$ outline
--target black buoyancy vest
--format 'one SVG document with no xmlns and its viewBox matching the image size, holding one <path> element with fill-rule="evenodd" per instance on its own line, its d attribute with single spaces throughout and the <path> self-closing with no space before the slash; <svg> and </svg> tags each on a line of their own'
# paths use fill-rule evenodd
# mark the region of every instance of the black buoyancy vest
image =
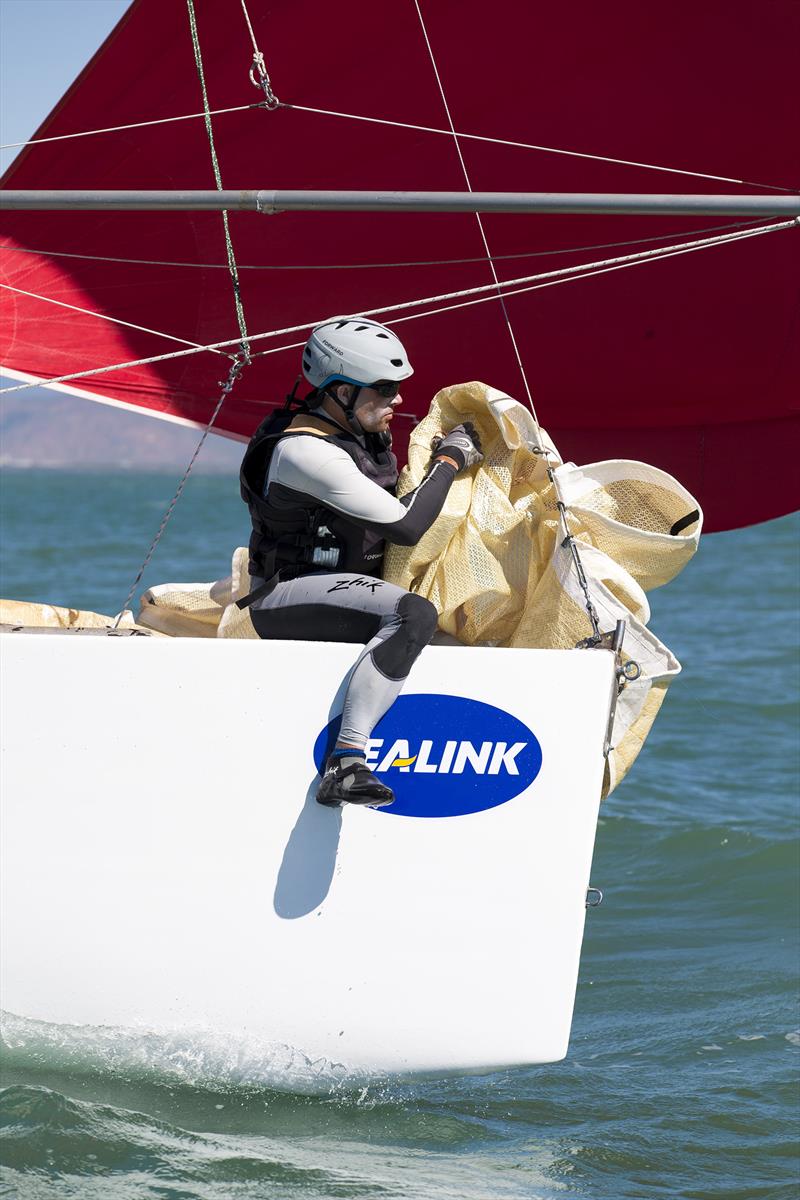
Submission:
<svg viewBox="0 0 800 1200">
<path fill-rule="evenodd" d="M 240 472 L 241 496 L 249 508 L 253 529 L 250 541 L 249 573 L 270 580 L 278 571 L 283 579 L 326 569 L 358 574 L 380 575 L 385 542 L 379 535 L 326 507 L 316 498 L 302 495 L 278 484 L 271 484 L 265 498 L 264 491 L 272 455 L 279 441 L 293 436 L 324 436 L 326 441 L 345 451 L 363 474 L 377 485 L 393 493 L 398 479 L 397 459 L 380 435 L 366 434 L 363 442 L 320 413 L 311 413 L 307 406 L 293 407 L 289 404 L 264 419 L 249 443 Z M 330 428 L 330 433 L 302 434 L 302 426 L 296 432 L 290 427 L 297 416 L 308 416 L 310 423 L 320 421 Z"/>
</svg>

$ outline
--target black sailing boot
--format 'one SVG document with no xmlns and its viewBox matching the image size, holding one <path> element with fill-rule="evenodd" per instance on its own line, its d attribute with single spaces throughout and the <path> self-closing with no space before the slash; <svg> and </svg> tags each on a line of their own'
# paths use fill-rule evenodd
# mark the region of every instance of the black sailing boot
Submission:
<svg viewBox="0 0 800 1200">
<path fill-rule="evenodd" d="M 347 803 L 379 807 L 390 805 L 394 802 L 395 796 L 391 789 L 382 783 L 367 767 L 363 756 L 350 754 L 344 755 L 332 755 L 328 758 L 322 780 L 316 796 L 317 803 L 332 807 Z"/>
</svg>

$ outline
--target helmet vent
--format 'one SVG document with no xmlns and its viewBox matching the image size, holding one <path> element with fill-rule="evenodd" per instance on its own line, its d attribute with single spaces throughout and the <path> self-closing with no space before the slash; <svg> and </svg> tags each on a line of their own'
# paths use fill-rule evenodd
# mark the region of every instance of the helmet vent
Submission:
<svg viewBox="0 0 800 1200">
<path fill-rule="evenodd" d="M 390 359 L 392 366 L 400 367 L 404 365 L 402 359 Z"/>
<path fill-rule="evenodd" d="M 390 335 L 386 333 L 382 332 L 380 332 L 375 335 L 380 338 L 384 338 L 388 340 Z"/>
<path fill-rule="evenodd" d="M 340 330 L 345 327 L 350 323 L 349 320 L 345 319 L 340 321 L 336 323 L 336 330 Z"/>
</svg>

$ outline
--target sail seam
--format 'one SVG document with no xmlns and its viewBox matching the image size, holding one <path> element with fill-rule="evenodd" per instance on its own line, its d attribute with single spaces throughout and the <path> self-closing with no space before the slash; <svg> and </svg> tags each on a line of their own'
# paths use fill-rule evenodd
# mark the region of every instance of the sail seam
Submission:
<svg viewBox="0 0 800 1200">
<path fill-rule="evenodd" d="M 790 220 L 688 243 L 665 247 L 592 263 L 577 264 L 571 267 L 500 282 L 505 295 L 516 295 L 656 261 L 789 229 L 800 229 L 800 217 Z M 0 395 L 41 386 L 53 386 L 76 379 L 235 346 L 239 339 L 230 339 L 202 346 L 62 375 L 41 383 L 19 385 L 0 389 Z M 380 316 L 410 308 L 417 308 L 464 297 L 477 297 L 449 308 L 464 307 L 497 300 L 497 286 L 493 283 L 362 311 L 358 316 Z M 249 336 L 250 343 L 310 329 L 324 319 L 318 317 L 311 321 Z M 429 316 L 451 309 L 440 308 L 391 320 L 387 324 Z M 258 352 L 258 357 L 293 348 L 303 342 Z"/>
</svg>

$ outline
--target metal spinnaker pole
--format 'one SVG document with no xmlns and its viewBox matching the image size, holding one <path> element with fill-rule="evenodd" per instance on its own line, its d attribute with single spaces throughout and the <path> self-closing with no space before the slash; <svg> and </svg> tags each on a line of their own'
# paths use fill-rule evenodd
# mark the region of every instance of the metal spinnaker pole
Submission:
<svg viewBox="0 0 800 1200">
<path fill-rule="evenodd" d="M 800 216 L 800 195 L 613 194 L 585 193 L 447 192 L 261 190 L 121 191 L 45 190 L 29 191 L 8 189 L 0 191 L 0 209 L 8 211 L 65 210 L 142 210 L 191 211 L 210 210 L 251 211 L 271 215 L 291 211 L 313 211 L 537 213 L 544 214 L 722 216 L 759 218 Z"/>
</svg>

